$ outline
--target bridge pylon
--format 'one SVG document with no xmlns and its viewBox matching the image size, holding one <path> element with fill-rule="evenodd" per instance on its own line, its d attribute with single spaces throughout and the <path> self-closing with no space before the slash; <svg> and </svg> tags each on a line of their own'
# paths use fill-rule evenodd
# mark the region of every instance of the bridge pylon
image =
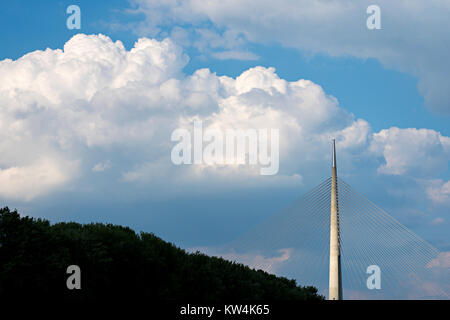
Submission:
<svg viewBox="0 0 450 320">
<path fill-rule="evenodd" d="M 330 233 L 330 246 L 329 269 L 329 300 L 342 300 L 342 281 L 341 272 L 340 241 L 339 218 L 338 193 L 337 184 L 337 173 L 336 158 L 335 141 L 333 138 L 332 143 L 332 168 L 331 191 Z"/>
</svg>

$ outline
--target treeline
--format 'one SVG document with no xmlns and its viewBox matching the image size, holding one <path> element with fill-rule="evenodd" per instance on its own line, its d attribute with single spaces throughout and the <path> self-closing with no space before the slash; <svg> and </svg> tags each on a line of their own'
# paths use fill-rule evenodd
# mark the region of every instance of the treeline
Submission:
<svg viewBox="0 0 450 320">
<path fill-rule="evenodd" d="M 293 300 L 322 299 L 315 288 L 297 286 L 295 281 L 251 269 L 243 265 L 198 253 L 189 253 L 149 233 L 136 234 L 133 230 L 127 227 L 101 223 L 81 224 L 72 222 L 51 224 L 46 220 L 20 216 L 17 212 L 5 207 L 0 210 L 0 297 L 29 297 L 71 300 L 90 300 L 114 298 L 129 298 L 161 300 L 208 301 L 241 300 Z M 66 271 L 69 265 L 78 265 L 81 270 L 81 289 L 68 290 L 66 280 L 70 275 Z"/>
</svg>

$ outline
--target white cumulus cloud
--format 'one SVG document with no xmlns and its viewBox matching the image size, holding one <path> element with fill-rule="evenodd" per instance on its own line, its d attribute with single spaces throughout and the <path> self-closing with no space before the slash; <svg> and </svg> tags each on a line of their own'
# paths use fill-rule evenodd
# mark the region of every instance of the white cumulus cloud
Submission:
<svg viewBox="0 0 450 320">
<path fill-rule="evenodd" d="M 395 127 L 374 133 L 370 148 L 372 152 L 384 158 L 385 163 L 378 168 L 378 171 L 383 174 L 400 175 L 409 174 L 415 176 L 429 176 L 437 175 L 447 170 L 450 155 L 448 147 L 449 143 L 448 137 L 442 136 L 440 133 L 430 129 L 418 129 L 412 128 L 402 129 Z"/>
<path fill-rule="evenodd" d="M 338 99 L 325 93 L 322 87 L 308 80 L 288 81 L 279 77 L 274 68 L 256 67 L 247 70 L 237 77 L 218 76 L 207 69 L 200 69 L 189 75 L 181 71 L 189 59 L 178 46 L 170 40 L 139 39 L 131 50 L 126 50 L 120 41 L 114 41 L 103 35 L 90 35 L 78 34 L 70 39 L 63 48 L 31 52 L 16 60 L 0 60 L 0 70 L 3 76 L 0 80 L 0 164 L 2 184 L 0 195 L 5 198 L 31 199 L 49 193 L 58 188 L 85 179 L 91 185 L 100 177 L 112 179 L 118 188 L 126 188 L 130 184 L 144 184 L 156 191 L 186 190 L 186 186 L 196 186 L 212 192 L 218 186 L 230 188 L 240 187 L 297 185 L 303 182 L 303 175 L 311 171 L 318 161 L 329 158 L 330 138 L 337 138 L 341 160 L 351 153 L 360 152 L 362 157 L 370 142 L 371 151 L 385 159 L 386 164 L 378 169 L 381 173 L 406 174 L 415 168 L 429 172 L 440 172 L 439 167 L 446 166 L 450 149 L 450 139 L 432 130 L 391 128 L 372 135 L 369 123 L 352 115 L 339 106 Z M 262 177 L 257 166 L 246 165 L 231 166 L 212 164 L 175 166 L 170 160 L 171 148 L 176 144 L 169 139 L 176 128 L 185 128 L 192 131 L 193 121 L 202 121 L 205 130 L 250 129 L 278 129 L 280 134 L 280 161 L 278 175 Z M 92 174 L 110 169 L 105 175 Z"/>
<path fill-rule="evenodd" d="M 5 169 L 0 169 L 0 195 L 12 199 L 23 199 L 28 201 L 54 190 L 64 185 L 72 176 L 74 172 L 76 163 L 64 163 L 51 158 L 43 158 L 27 166 L 12 166 Z"/>
<path fill-rule="evenodd" d="M 439 179 L 435 180 L 429 181 L 427 189 L 426 189 L 428 197 L 435 203 L 438 204 L 449 203 L 450 205 L 450 181 L 445 182 L 441 179 Z"/>
</svg>

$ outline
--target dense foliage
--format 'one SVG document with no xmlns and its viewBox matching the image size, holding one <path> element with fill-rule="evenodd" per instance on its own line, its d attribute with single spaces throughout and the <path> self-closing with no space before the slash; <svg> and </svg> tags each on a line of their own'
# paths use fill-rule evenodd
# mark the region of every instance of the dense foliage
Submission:
<svg viewBox="0 0 450 320">
<path fill-rule="evenodd" d="M 46 220 L 23 217 L 7 208 L 0 209 L 0 296 L 41 297 L 50 297 L 60 299 L 93 299 L 113 297 L 144 298 L 159 300 L 221 301 L 227 299 L 250 300 L 274 300 L 321 299 L 314 287 L 297 287 L 294 280 L 274 276 L 262 271 L 255 271 L 243 265 L 198 253 L 191 254 L 149 233 L 136 234 L 131 228 L 114 225 L 66 223 L 59 223 L 52 225 Z M 78 265 L 81 269 L 81 290 L 68 290 L 66 286 L 66 270 L 69 265 Z"/>
</svg>

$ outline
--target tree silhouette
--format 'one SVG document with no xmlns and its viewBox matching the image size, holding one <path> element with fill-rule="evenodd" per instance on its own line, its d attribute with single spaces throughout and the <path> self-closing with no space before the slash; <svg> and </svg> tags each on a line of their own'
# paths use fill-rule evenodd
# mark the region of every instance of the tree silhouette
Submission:
<svg viewBox="0 0 450 320">
<path fill-rule="evenodd" d="M 316 288 L 297 286 L 295 281 L 272 275 L 260 270 L 256 271 L 244 265 L 199 253 L 189 253 L 149 233 L 136 234 L 133 230 L 127 227 L 101 223 L 81 224 L 72 222 L 51 224 L 46 220 L 20 216 L 18 212 L 5 207 L 0 210 L 0 296 L 17 297 L 41 297 L 68 300 L 92 300 L 118 297 L 156 300 L 223 301 L 228 299 L 241 300 L 287 300 L 324 299 L 317 294 Z M 78 265 L 81 269 L 81 290 L 69 290 L 66 286 L 67 275 L 66 270 L 69 265 Z"/>
</svg>

